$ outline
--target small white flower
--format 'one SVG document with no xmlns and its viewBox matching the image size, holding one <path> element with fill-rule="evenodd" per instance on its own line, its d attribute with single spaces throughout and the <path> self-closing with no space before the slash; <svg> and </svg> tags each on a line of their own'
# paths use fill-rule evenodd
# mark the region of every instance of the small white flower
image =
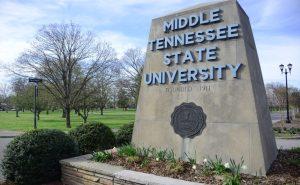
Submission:
<svg viewBox="0 0 300 185">
<path fill-rule="evenodd" d="M 192 169 L 196 170 L 197 166 L 194 164 L 193 166 L 192 164 Z"/>
<path fill-rule="evenodd" d="M 230 165 L 227 161 L 224 165 L 225 168 L 230 168 Z"/>
<path fill-rule="evenodd" d="M 247 170 L 249 168 L 245 165 L 242 165 L 241 169 L 243 170 Z"/>
<path fill-rule="evenodd" d="M 157 156 L 156 161 L 159 161 L 159 158 Z"/>
<path fill-rule="evenodd" d="M 111 151 L 112 154 L 116 154 L 117 153 L 117 149 L 118 148 L 114 147 L 113 148 Z"/>
<path fill-rule="evenodd" d="M 205 163 L 209 162 L 208 161 L 206 158 L 202 161 Z"/>
</svg>

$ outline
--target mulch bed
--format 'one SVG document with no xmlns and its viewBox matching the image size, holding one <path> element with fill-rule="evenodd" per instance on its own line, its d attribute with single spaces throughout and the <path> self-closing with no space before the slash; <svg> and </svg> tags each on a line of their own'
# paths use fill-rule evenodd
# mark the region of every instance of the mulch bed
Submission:
<svg viewBox="0 0 300 185">
<path fill-rule="evenodd" d="M 219 185 L 223 184 L 224 176 L 220 175 L 217 175 L 212 172 L 208 172 L 204 170 L 201 165 L 198 165 L 196 170 L 193 170 L 190 164 L 185 162 L 182 162 L 183 169 L 179 170 L 175 172 L 171 170 L 170 163 L 159 161 L 149 158 L 149 163 L 142 167 L 141 165 L 141 161 L 130 161 L 126 158 L 115 155 L 112 160 L 105 162 L 113 165 L 117 165 L 122 166 L 130 170 L 148 173 L 154 174 L 159 176 L 163 176 L 175 178 L 190 181 L 211 184 L 215 184 Z M 242 184 L 266 184 L 270 185 L 289 184 L 300 184 L 300 168 L 299 164 L 293 164 L 289 161 L 292 159 L 300 159 L 300 151 L 283 150 L 279 150 L 277 158 L 273 163 L 266 177 L 260 177 L 244 174 L 241 175 L 242 179 Z"/>
<path fill-rule="evenodd" d="M 170 169 L 170 164 L 162 161 L 156 161 L 153 159 L 149 158 L 149 164 L 144 167 L 141 167 L 141 161 L 132 162 L 127 160 L 123 157 L 119 157 L 115 155 L 112 160 L 105 162 L 113 165 L 117 165 L 122 166 L 130 170 L 148 173 L 154 174 L 159 176 L 163 176 L 175 178 L 190 181 L 203 183 L 210 184 L 223 185 L 224 176 L 215 174 L 211 172 L 204 171 L 201 165 L 198 165 L 196 170 L 192 169 L 191 165 L 185 162 L 181 162 L 183 167 L 183 169 L 175 172 Z M 300 185 L 300 164 L 295 164 L 291 163 L 291 160 L 296 159 L 300 160 L 300 151 L 284 150 L 279 150 L 277 158 L 273 163 L 271 167 L 268 172 L 266 177 L 259 177 L 245 174 L 241 174 L 242 180 L 242 184 L 250 185 L 257 184 L 280 185 L 285 184 Z M 45 185 L 61 185 L 61 182 L 52 182 Z M 0 185 L 14 185 L 11 183 L 1 183 L 0 181 Z"/>
<path fill-rule="evenodd" d="M 294 119 L 296 120 L 292 120 L 292 123 L 285 123 L 285 121 L 280 121 L 273 124 L 273 129 L 276 137 L 282 138 L 285 139 L 293 139 L 300 138 L 300 120 L 298 119 Z"/>
</svg>

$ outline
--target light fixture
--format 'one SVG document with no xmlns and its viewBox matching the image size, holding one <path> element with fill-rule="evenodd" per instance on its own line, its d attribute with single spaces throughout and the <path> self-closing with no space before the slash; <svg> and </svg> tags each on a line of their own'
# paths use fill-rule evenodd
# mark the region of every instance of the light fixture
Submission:
<svg viewBox="0 0 300 185">
<path fill-rule="evenodd" d="M 291 73 L 292 65 L 290 62 L 287 66 L 288 66 L 289 72 L 290 73 Z"/>
<path fill-rule="evenodd" d="M 282 73 L 283 73 L 284 65 L 282 64 L 280 64 L 279 67 Z"/>
</svg>

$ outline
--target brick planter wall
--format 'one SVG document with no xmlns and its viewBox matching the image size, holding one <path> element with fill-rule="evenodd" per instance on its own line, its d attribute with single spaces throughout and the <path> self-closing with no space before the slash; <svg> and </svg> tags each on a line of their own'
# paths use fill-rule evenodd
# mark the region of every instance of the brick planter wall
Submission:
<svg viewBox="0 0 300 185">
<path fill-rule="evenodd" d="M 91 172 L 77 168 L 74 167 L 62 166 L 62 180 L 63 184 L 70 185 L 84 184 L 99 185 L 99 184 L 112 185 L 114 184 L 113 179 L 113 177 Z"/>
</svg>

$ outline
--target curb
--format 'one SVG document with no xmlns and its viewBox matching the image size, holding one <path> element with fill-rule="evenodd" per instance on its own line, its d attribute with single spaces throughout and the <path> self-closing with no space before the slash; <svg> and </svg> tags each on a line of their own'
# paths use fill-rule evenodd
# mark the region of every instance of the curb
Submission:
<svg viewBox="0 0 300 185">
<path fill-rule="evenodd" d="M 0 138 L 13 138 L 17 136 L 15 136 L 0 136 Z"/>
<path fill-rule="evenodd" d="M 11 131 L 1 130 L 0 133 L 0 138 L 13 138 L 17 136 L 19 136 L 23 134 L 24 134 L 24 132 L 18 131 Z"/>
</svg>

